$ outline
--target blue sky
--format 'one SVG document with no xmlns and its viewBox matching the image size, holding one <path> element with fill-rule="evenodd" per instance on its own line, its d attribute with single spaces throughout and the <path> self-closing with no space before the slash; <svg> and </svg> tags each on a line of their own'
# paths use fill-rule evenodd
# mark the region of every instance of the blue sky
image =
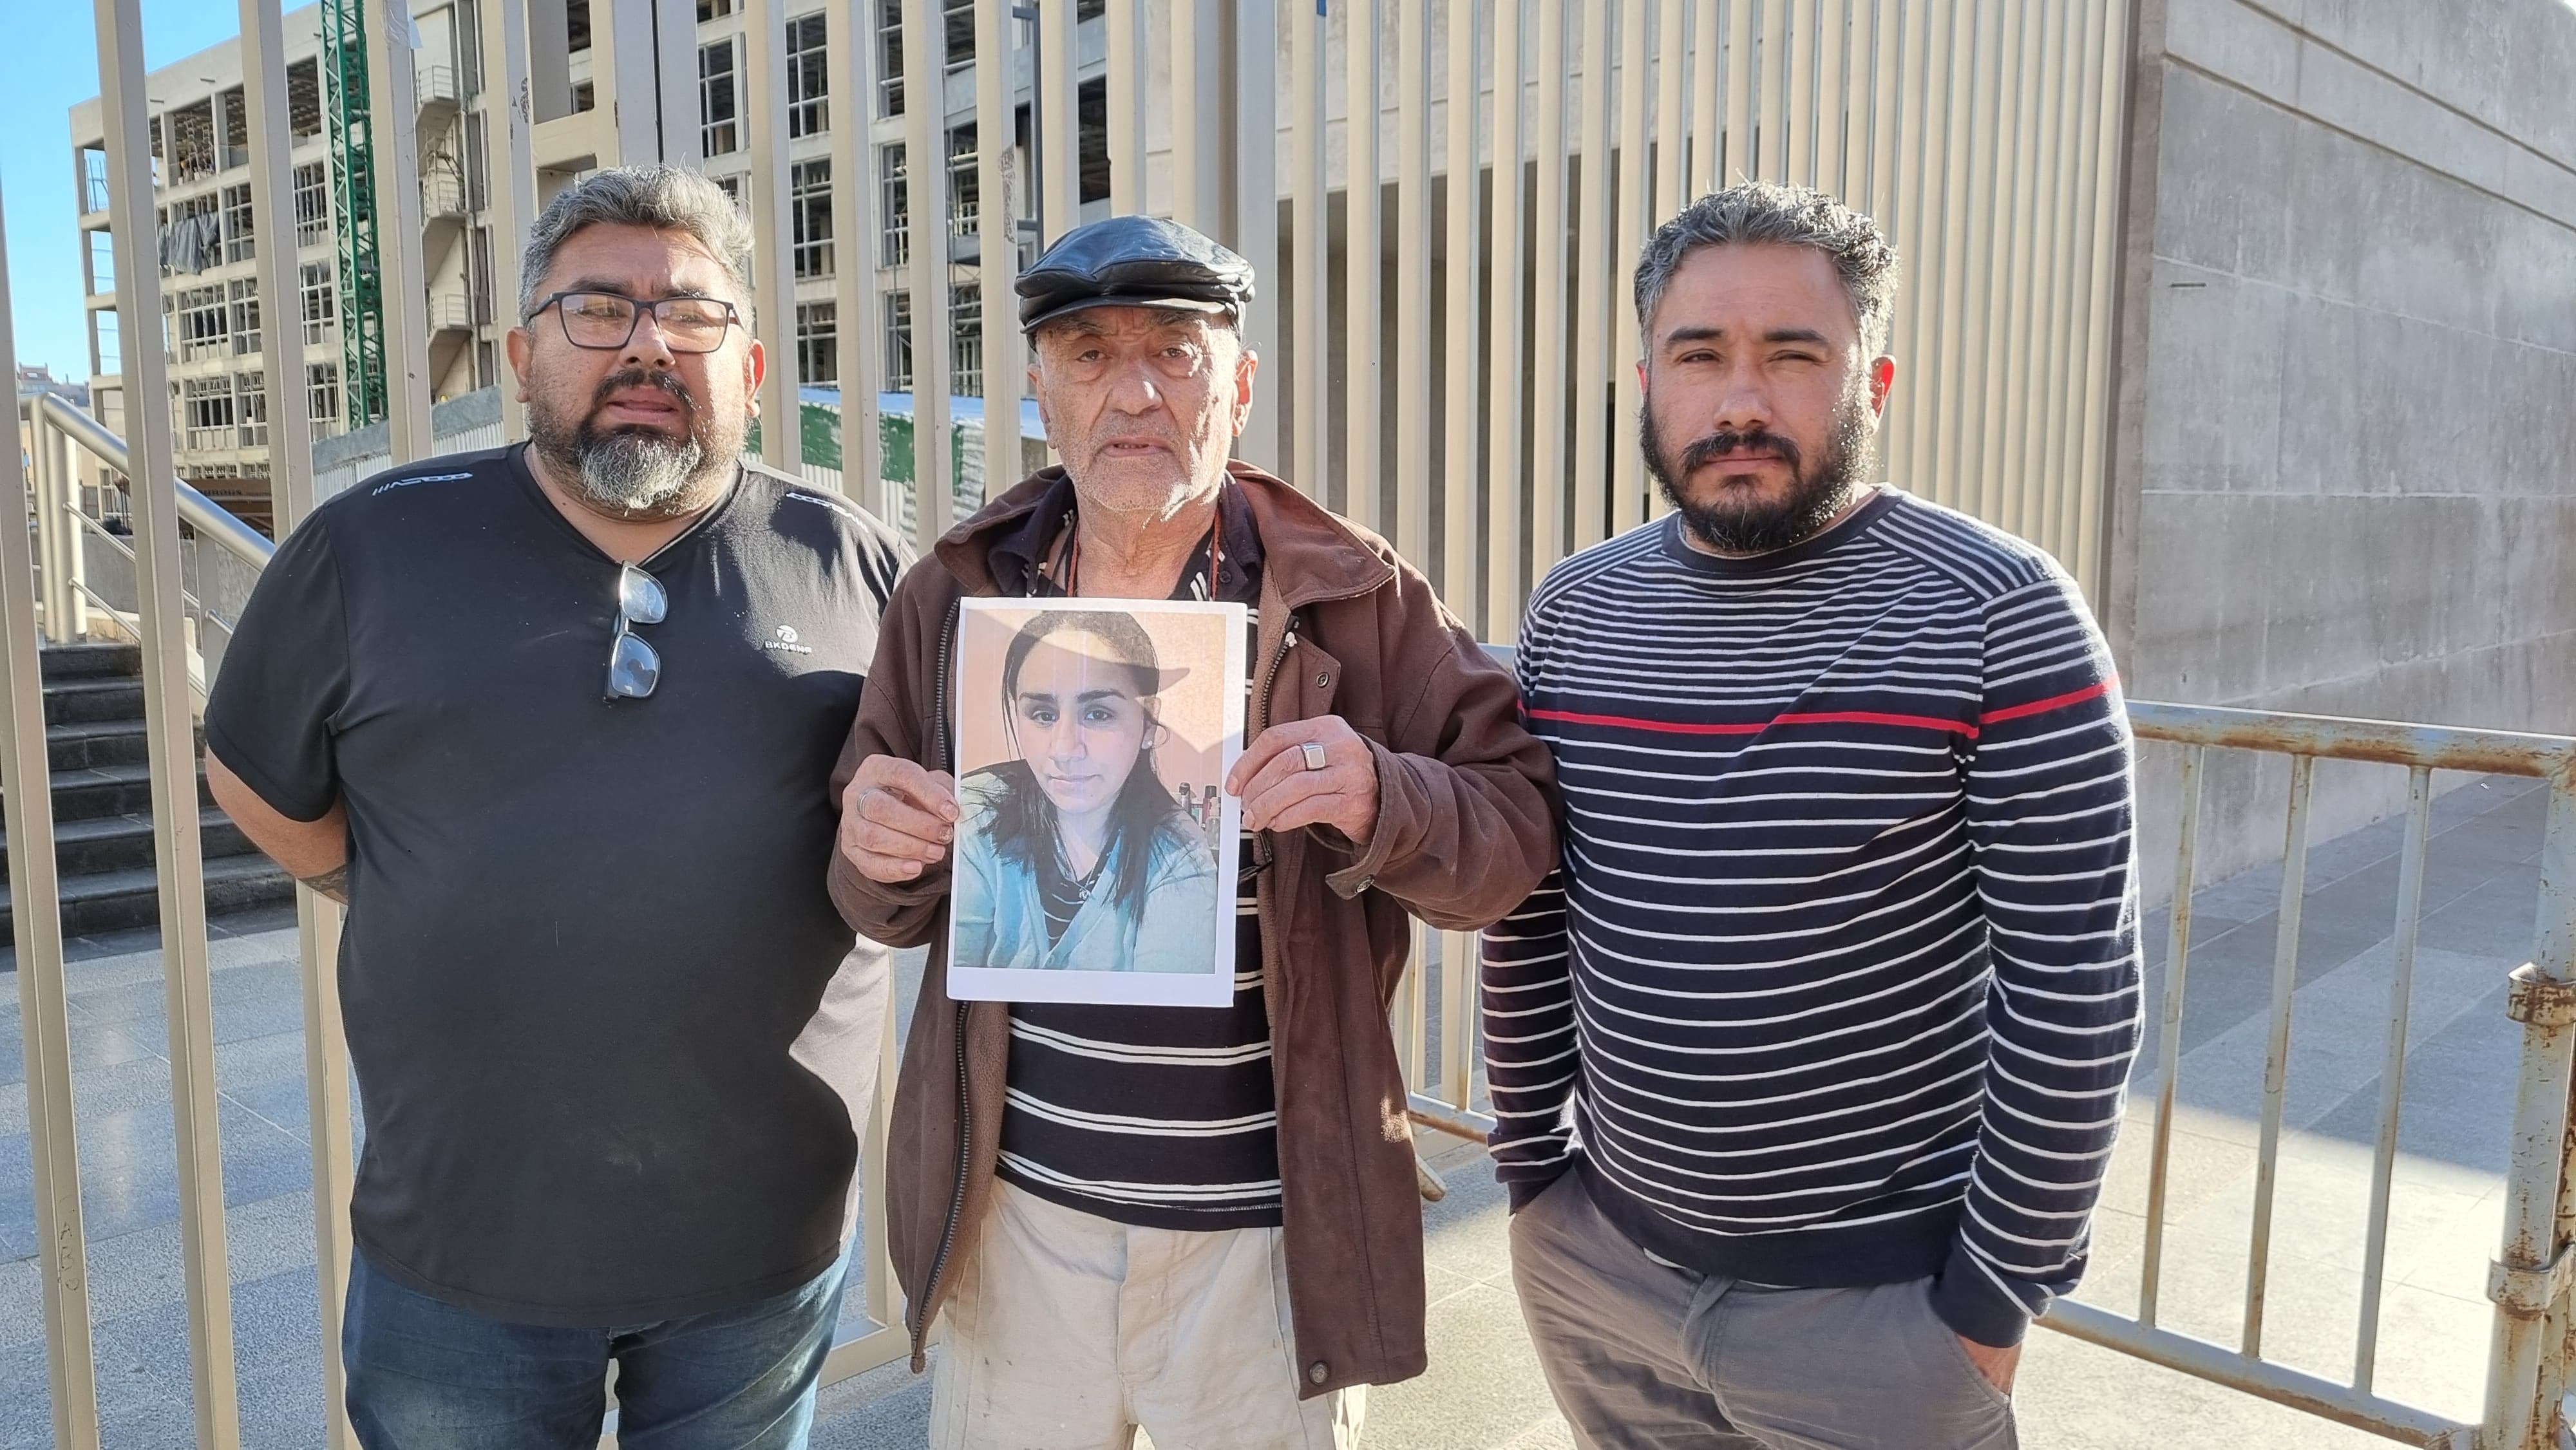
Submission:
<svg viewBox="0 0 2576 1450">
<path fill-rule="evenodd" d="M 6 6 L 10 17 L 0 32 L 0 199 L 5 199 L 9 279 L 19 362 L 50 365 L 57 374 L 85 381 L 87 366 L 68 109 L 98 92 L 94 8 L 81 0 L 30 0 Z M 239 33 L 238 8 L 218 0 L 142 0 L 147 69 L 162 66 Z"/>
</svg>

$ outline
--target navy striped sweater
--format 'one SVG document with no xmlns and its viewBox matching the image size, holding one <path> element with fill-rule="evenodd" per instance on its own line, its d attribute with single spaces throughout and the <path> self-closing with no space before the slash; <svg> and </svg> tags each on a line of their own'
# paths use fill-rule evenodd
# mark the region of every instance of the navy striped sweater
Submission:
<svg viewBox="0 0 2576 1450">
<path fill-rule="evenodd" d="M 2079 1278 L 2139 1029 L 2131 742 L 2106 649 L 2073 583 L 2042 551 L 1965 517 L 1884 488 L 1836 528 L 1789 550 L 1745 561 L 1691 551 L 1671 516 L 1561 563 L 1532 600 L 1518 659 L 1527 717 L 1557 756 L 1565 809 L 1563 870 L 1485 939 L 1483 1011 L 1500 1174 L 1521 1204 L 1572 1164 L 1610 1219 L 1657 1257 L 1704 1272 L 1787 1286 L 1854 1285 L 1936 1275 L 1935 1305 L 1956 1331 L 2003 1346 Z"/>
</svg>

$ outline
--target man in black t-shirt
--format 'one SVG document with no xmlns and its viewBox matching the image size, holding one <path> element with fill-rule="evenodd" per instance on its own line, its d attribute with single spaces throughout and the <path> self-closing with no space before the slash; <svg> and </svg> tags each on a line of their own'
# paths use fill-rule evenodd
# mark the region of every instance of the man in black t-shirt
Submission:
<svg viewBox="0 0 2576 1450">
<path fill-rule="evenodd" d="M 208 707 L 208 770 L 217 798 L 252 839 L 309 885 L 350 905 L 339 978 L 367 1131 L 351 1209 L 356 1245 L 343 1343 L 351 1418 L 368 1450 L 494 1450 L 595 1445 L 613 1361 L 625 1447 L 801 1447 L 838 1315 L 855 1159 L 886 1012 L 887 954 L 846 927 L 824 890 L 837 813 L 825 783 L 855 711 L 903 551 L 883 526 L 836 496 L 739 460 L 765 358 L 748 330 L 751 232 L 719 189 L 694 172 L 654 168 L 603 171 L 558 196 L 533 228 L 510 358 L 529 410 L 529 445 L 426 460 L 370 479 L 318 510 L 284 542 L 247 606 Z"/>
</svg>

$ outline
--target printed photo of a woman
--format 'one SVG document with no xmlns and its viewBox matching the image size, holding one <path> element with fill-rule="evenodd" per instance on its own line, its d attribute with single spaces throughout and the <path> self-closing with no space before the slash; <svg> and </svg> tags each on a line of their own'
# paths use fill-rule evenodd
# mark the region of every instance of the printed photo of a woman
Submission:
<svg viewBox="0 0 2576 1450">
<path fill-rule="evenodd" d="M 1172 738 L 1161 717 L 1161 697 L 1190 671 L 1159 665 L 1153 638 L 1131 614 L 1096 610 L 1048 610 L 1022 623 L 1000 659 L 1000 701 L 1010 759 L 968 772 L 962 781 L 953 895 L 953 964 L 984 969 L 1140 973 L 1207 973 L 1218 925 L 1218 868 L 1205 831 L 1181 809 L 1174 789 L 1157 774 L 1156 750 Z"/>
</svg>

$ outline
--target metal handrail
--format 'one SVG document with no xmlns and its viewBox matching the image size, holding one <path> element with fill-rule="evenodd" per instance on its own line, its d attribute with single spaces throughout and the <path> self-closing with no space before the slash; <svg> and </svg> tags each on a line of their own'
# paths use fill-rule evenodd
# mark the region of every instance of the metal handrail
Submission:
<svg viewBox="0 0 2576 1450">
<path fill-rule="evenodd" d="M 253 569 L 263 569 L 276 550 L 273 542 L 182 479 L 177 484 L 180 517 L 203 539 L 207 539 Z M 55 395 L 39 393 L 24 404 L 31 424 L 41 417 L 106 465 L 128 475 L 132 473 L 125 441 L 93 417 Z"/>
</svg>

